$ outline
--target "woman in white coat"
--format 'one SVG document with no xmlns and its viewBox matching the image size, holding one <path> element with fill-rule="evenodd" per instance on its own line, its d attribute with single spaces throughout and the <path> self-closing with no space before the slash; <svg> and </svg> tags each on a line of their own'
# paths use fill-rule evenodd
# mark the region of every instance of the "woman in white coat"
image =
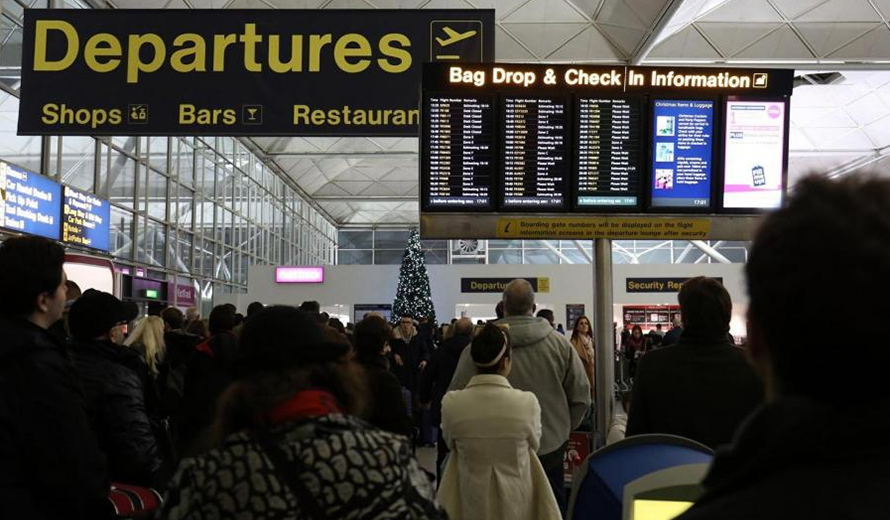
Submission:
<svg viewBox="0 0 890 520">
<path fill-rule="evenodd" d="M 443 437 L 451 453 L 442 478 L 437 498 L 452 520 L 559 520 L 561 516 L 544 470 L 536 454 L 542 434 L 540 406 L 534 393 L 513 389 L 506 377 L 513 365 L 508 331 L 489 322 L 474 339 L 471 346 L 471 355 L 478 372 L 464 389 L 447 393 L 442 400 L 442 421 Z"/>
</svg>

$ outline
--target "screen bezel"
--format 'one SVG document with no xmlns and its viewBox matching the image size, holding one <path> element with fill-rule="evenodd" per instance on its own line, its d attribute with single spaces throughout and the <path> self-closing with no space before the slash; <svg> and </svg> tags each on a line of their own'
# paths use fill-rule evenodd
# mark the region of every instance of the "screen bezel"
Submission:
<svg viewBox="0 0 890 520">
<path fill-rule="evenodd" d="M 589 213 L 598 214 L 638 213 L 642 212 L 646 201 L 645 171 L 650 137 L 647 133 L 645 121 L 647 106 L 645 96 L 631 95 L 616 95 L 574 94 L 572 98 L 573 120 L 572 136 L 574 147 L 572 155 L 571 182 L 570 186 L 571 196 L 571 209 L 573 213 L 585 214 Z M 638 189 L 636 206 L 587 206 L 578 204 L 579 184 L 579 175 L 578 164 L 579 160 L 580 122 L 580 100 L 582 99 L 603 99 L 624 100 L 630 103 L 636 103 L 639 111 L 640 125 L 640 140 L 638 153 L 636 161 Z"/>
<path fill-rule="evenodd" d="M 722 118 L 718 109 L 722 97 L 705 95 L 699 96 L 689 95 L 653 96 L 649 95 L 648 100 L 648 111 L 649 119 L 647 139 L 647 159 L 645 165 L 646 169 L 644 178 L 646 183 L 645 190 L 645 213 L 654 214 L 714 214 L 717 207 L 717 187 L 719 183 L 715 176 L 715 172 L 722 172 L 721 155 L 720 147 L 714 143 L 722 143 Z M 709 206 L 696 207 L 653 206 L 654 194 L 654 134 L 656 122 L 655 110 L 656 101 L 708 101 L 713 103 L 711 156 L 710 187 Z"/>
<path fill-rule="evenodd" d="M 420 121 L 421 132 L 420 147 L 420 206 L 422 212 L 439 213 L 492 213 L 497 211 L 496 204 L 498 197 L 497 182 L 499 167 L 499 157 L 500 145 L 498 131 L 498 95 L 494 93 L 482 93 L 470 90 L 451 90 L 447 91 L 423 91 Z M 428 114 L 430 98 L 434 96 L 467 97 L 482 99 L 488 99 L 492 104 L 492 141 L 490 147 L 490 163 L 491 173 L 489 181 L 489 204 L 457 207 L 449 205 L 443 205 L 431 206 L 430 201 L 430 184 L 429 154 L 430 128 L 428 122 Z"/>
<path fill-rule="evenodd" d="M 721 214 L 738 215 L 764 214 L 779 208 L 752 208 L 748 207 L 728 208 L 724 207 L 725 197 L 725 187 L 726 179 L 725 175 L 726 125 L 729 101 L 742 102 L 767 102 L 784 103 L 785 107 L 784 114 L 784 125 L 782 155 L 782 183 L 780 207 L 784 204 L 788 190 L 788 172 L 790 125 L 790 113 L 791 107 L 790 96 L 748 96 L 728 95 L 721 98 L 723 116 L 721 122 L 722 127 L 721 131 L 722 139 L 720 149 L 721 153 L 719 197 L 717 211 Z"/>
<path fill-rule="evenodd" d="M 573 166 L 572 134 L 573 130 L 572 111 L 572 98 L 570 94 L 555 94 L 541 91 L 521 92 L 499 91 L 497 98 L 498 107 L 496 123 L 496 133 L 498 141 L 497 168 L 495 179 L 498 188 L 496 196 L 496 211 L 502 213 L 567 213 L 571 211 L 571 200 L 569 199 L 571 190 L 571 174 Z M 506 119 L 506 102 L 507 98 L 518 99 L 541 99 L 560 100 L 564 103 L 566 114 L 563 135 L 565 142 L 565 154 L 566 172 L 564 182 L 563 203 L 560 207 L 550 206 L 509 206 L 505 204 L 505 191 L 501 184 L 505 182 L 504 159 L 504 142 Z"/>
</svg>

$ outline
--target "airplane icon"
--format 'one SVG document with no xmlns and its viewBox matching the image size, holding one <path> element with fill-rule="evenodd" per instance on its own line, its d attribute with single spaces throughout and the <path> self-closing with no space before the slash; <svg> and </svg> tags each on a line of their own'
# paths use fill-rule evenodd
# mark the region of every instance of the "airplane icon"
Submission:
<svg viewBox="0 0 890 520">
<path fill-rule="evenodd" d="M 442 29 L 448 37 L 444 39 L 439 37 L 434 38 L 442 48 L 461 41 L 472 37 L 477 34 L 477 30 L 472 30 L 462 33 L 460 33 L 446 26 Z"/>
</svg>

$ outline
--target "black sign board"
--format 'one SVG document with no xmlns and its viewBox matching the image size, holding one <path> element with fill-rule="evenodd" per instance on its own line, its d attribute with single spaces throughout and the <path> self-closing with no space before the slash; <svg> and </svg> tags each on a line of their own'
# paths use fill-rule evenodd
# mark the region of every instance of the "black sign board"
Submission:
<svg viewBox="0 0 890 520">
<path fill-rule="evenodd" d="M 247 135 L 416 136 L 418 131 L 421 70 L 424 62 L 477 62 L 494 60 L 494 10 L 284 10 L 30 9 L 25 12 L 19 133 L 26 135 L 67 134 L 112 135 Z"/>
<path fill-rule="evenodd" d="M 626 278 L 626 292 L 631 293 L 669 293 L 678 292 L 683 283 L 691 278 Z M 723 280 L 721 277 L 713 278 L 722 284 Z"/>
<path fill-rule="evenodd" d="M 749 213 L 778 206 L 784 194 L 787 151 L 787 107 L 793 84 L 793 70 L 759 69 L 475 63 L 425 63 L 422 90 L 430 101 L 421 123 L 420 164 L 421 211 L 428 214 L 469 212 L 534 213 Z M 769 154 L 753 153 L 761 147 L 760 129 L 770 127 Z M 723 179 L 724 147 L 732 151 L 731 179 Z M 452 160 L 446 164 L 452 176 L 445 182 L 436 169 L 444 154 Z M 723 120 L 728 109 L 736 115 L 724 129 Z M 443 127 L 442 110 L 448 110 L 451 116 Z M 449 185 L 448 195 L 442 195 L 442 185 Z"/>
<path fill-rule="evenodd" d="M 575 327 L 577 320 L 584 316 L 585 310 L 585 304 L 566 304 L 566 331 L 573 331 Z"/>
<path fill-rule="evenodd" d="M 461 278 L 461 293 L 501 293 L 514 278 Z M 549 278 L 524 278 L 531 284 L 533 291 L 545 293 L 549 292 Z"/>
</svg>

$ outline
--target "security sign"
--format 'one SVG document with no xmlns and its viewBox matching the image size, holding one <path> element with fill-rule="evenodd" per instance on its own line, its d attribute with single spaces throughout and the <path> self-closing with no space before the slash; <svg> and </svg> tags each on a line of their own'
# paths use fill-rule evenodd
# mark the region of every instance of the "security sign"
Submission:
<svg viewBox="0 0 890 520">
<path fill-rule="evenodd" d="M 424 61 L 475 62 L 494 60 L 494 10 L 105 10 L 36 9 L 25 11 L 19 134 L 29 135 L 70 134 L 109 135 L 231 135 L 416 136 L 418 132 L 421 71 Z"/>
</svg>

